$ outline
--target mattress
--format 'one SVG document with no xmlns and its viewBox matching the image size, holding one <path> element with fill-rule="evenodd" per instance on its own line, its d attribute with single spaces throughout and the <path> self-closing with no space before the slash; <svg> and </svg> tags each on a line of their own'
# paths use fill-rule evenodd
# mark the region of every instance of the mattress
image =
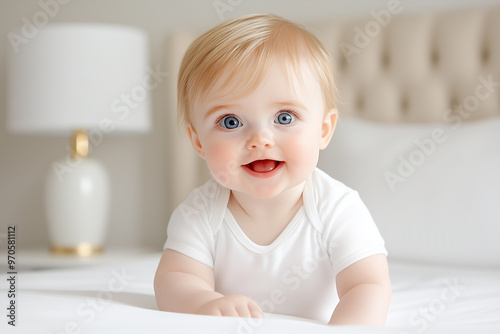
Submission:
<svg viewBox="0 0 500 334">
<path fill-rule="evenodd" d="M 331 327 L 308 320 L 281 315 L 267 314 L 264 319 L 250 319 L 204 316 L 162 312 L 157 309 L 152 285 L 155 271 L 160 258 L 159 252 L 142 256 L 132 261 L 62 269 L 58 268 L 46 270 L 26 269 L 17 274 L 16 325 L 15 332 L 28 333 L 136 333 L 140 332 L 157 333 L 424 333 L 500 333 L 500 270 L 401 263 L 389 260 L 393 287 L 393 298 L 386 326 L 381 328 L 348 326 Z M 1 305 L 8 305 L 7 292 L 2 285 Z M 3 317 L 0 327 L 13 331 L 13 327 L 8 325 L 8 318 Z"/>
</svg>

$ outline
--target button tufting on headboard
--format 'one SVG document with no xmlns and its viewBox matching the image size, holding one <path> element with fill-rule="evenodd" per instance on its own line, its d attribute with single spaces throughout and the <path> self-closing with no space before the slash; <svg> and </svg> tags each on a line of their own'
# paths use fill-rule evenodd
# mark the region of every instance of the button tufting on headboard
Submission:
<svg viewBox="0 0 500 334">
<path fill-rule="evenodd" d="M 480 10 L 467 10 L 443 13 L 406 15 L 402 13 L 381 19 L 374 14 L 364 21 L 350 21 L 309 25 L 310 30 L 319 37 L 333 58 L 340 97 L 339 109 L 342 113 L 382 121 L 425 122 L 446 121 L 451 109 L 466 121 L 500 114 L 500 92 L 500 8 L 487 8 Z"/>
</svg>

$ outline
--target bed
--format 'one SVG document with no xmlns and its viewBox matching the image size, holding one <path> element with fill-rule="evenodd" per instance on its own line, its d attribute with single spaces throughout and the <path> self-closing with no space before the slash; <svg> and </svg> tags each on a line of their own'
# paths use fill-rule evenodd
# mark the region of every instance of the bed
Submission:
<svg viewBox="0 0 500 334">
<path fill-rule="evenodd" d="M 387 7 L 385 12 L 373 12 L 367 20 L 315 23 L 307 25 L 323 42 L 335 60 L 341 100 L 341 117 L 331 145 L 321 154 L 319 167 L 357 190 L 370 209 L 386 242 L 393 290 L 393 297 L 386 328 L 330 327 L 307 320 L 281 315 L 267 314 L 263 320 L 202 316 L 160 312 L 156 306 L 152 284 L 160 253 L 155 252 L 127 261 L 81 267 L 42 269 L 34 265 L 19 272 L 17 283 L 17 331 L 24 333 L 397 333 L 500 333 L 500 124 L 500 7 L 444 13 L 406 15 Z M 177 149 L 172 163 L 173 175 L 182 174 L 191 176 L 172 180 L 173 205 L 179 203 L 188 192 L 207 178 L 207 171 L 192 150 L 186 137 L 180 136 L 175 128 L 175 75 L 171 75 L 167 96 L 172 102 L 170 144 Z M 169 73 L 175 74 L 184 51 L 199 32 L 180 31 L 169 36 L 167 49 Z M 2 305 L 8 305 L 7 294 L 2 285 Z M 12 330 L 4 316 L 1 328 Z"/>
<path fill-rule="evenodd" d="M 498 333 L 500 314 L 500 271 L 491 269 L 409 263 L 401 261 L 391 261 L 390 265 L 394 294 L 386 328 L 341 327 L 336 329 L 304 319 L 268 314 L 263 321 L 233 318 L 190 315 L 162 312 L 157 310 L 152 285 L 153 276 L 161 253 L 150 253 L 134 260 L 105 265 L 78 267 L 70 269 L 37 270 L 36 266 L 23 270 L 18 276 L 18 324 L 15 328 L 21 333 L 239 333 L 420 333 Z M 3 320 L 1 327 L 10 328 Z"/>
</svg>

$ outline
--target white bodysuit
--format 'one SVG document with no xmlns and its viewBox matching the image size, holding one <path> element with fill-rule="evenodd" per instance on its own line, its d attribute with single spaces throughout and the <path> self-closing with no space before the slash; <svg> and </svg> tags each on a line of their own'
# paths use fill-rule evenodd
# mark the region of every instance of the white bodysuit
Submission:
<svg viewBox="0 0 500 334">
<path fill-rule="evenodd" d="M 329 321 L 338 300 L 335 283 L 335 276 L 350 265 L 366 257 L 377 254 L 387 254 L 383 240 L 370 214 L 357 193 L 340 182 L 335 180 L 319 169 L 315 170 L 306 182 L 303 195 L 303 205 L 279 236 L 269 245 L 264 246 L 253 243 L 243 232 L 227 207 L 230 190 L 220 185 L 213 179 L 194 191 L 173 213 L 168 226 L 168 238 L 164 247 L 179 252 L 213 268 L 215 279 L 215 290 L 225 295 L 240 294 L 248 296 L 257 302 L 265 312 L 291 315 L 320 321 L 325 323 Z"/>
</svg>

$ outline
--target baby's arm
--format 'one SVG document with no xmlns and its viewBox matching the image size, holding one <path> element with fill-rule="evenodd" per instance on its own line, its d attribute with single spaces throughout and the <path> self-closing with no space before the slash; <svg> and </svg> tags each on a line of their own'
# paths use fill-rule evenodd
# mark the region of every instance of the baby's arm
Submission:
<svg viewBox="0 0 500 334">
<path fill-rule="evenodd" d="M 214 291 L 214 278 L 213 269 L 208 266 L 189 257 L 175 251 L 167 249 L 164 252 L 155 276 L 154 285 L 156 300 L 160 310 L 174 312 L 197 314 L 249 317 L 262 317 L 263 313 L 259 307 L 253 300 L 248 297 L 240 295 L 224 296 L 219 293 Z"/>
<path fill-rule="evenodd" d="M 333 314 L 329 323 L 337 325 L 367 325 L 384 326 L 390 304 L 392 292 L 387 262 L 385 255 L 380 255 L 371 256 L 357 262 L 348 267 L 338 274 L 336 278 L 337 290 L 340 300 Z"/>
</svg>

